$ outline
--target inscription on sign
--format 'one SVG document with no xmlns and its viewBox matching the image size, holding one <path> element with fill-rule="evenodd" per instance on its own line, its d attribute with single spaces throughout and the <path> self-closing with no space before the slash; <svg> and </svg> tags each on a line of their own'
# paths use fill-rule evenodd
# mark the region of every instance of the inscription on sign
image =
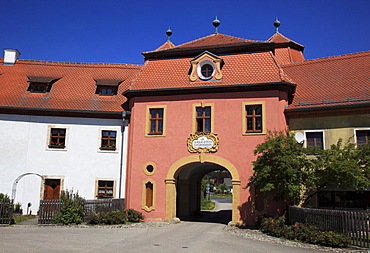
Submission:
<svg viewBox="0 0 370 253">
<path fill-rule="evenodd" d="M 196 141 L 195 139 L 192 143 L 193 148 L 197 149 L 200 148 L 208 148 L 208 149 L 212 148 L 212 147 L 214 143 L 212 140 L 207 138 L 208 137 L 203 136 L 201 137 L 199 137 Z"/>
<path fill-rule="evenodd" d="M 218 135 L 213 133 L 194 133 L 196 134 L 191 134 L 187 141 L 188 147 L 188 151 L 192 153 L 202 153 L 202 152 L 206 153 L 213 152 L 217 152 L 218 150 L 218 146 L 219 142 Z"/>
</svg>

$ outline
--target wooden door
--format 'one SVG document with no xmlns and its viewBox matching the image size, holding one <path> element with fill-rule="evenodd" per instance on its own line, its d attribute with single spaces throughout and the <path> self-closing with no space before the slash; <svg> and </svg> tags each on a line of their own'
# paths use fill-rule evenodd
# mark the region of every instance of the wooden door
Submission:
<svg viewBox="0 0 370 253">
<path fill-rule="evenodd" d="M 44 198 L 44 200 L 52 200 L 59 199 L 60 197 L 60 179 L 45 179 Z"/>
</svg>

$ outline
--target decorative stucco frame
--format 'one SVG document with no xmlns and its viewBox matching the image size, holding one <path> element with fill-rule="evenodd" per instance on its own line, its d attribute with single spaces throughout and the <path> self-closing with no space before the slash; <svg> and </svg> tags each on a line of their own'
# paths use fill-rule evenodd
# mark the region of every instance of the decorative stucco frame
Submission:
<svg viewBox="0 0 370 253">
<path fill-rule="evenodd" d="M 202 163 L 207 162 L 219 165 L 223 167 L 229 171 L 232 177 L 232 190 L 233 194 L 232 205 L 232 222 L 240 222 L 240 217 L 238 209 L 240 202 L 240 189 L 241 182 L 238 171 L 233 164 L 226 160 L 222 158 L 212 155 L 208 155 L 204 153 L 200 153 L 199 155 L 193 155 L 182 158 L 177 161 L 172 165 L 168 171 L 167 176 L 165 180 L 166 188 L 166 210 L 165 221 L 168 221 L 176 216 L 176 194 L 177 196 L 176 188 L 176 184 L 175 175 L 178 170 L 184 166 L 194 163 Z"/>
<path fill-rule="evenodd" d="M 198 73 L 197 68 L 198 70 L 198 65 L 202 63 L 202 61 L 208 61 L 214 65 L 215 69 L 212 78 L 207 78 L 207 80 L 211 80 L 213 79 L 220 80 L 224 77 L 223 76 L 221 68 L 221 64 L 223 63 L 223 59 L 207 51 L 206 51 L 201 54 L 192 60 L 190 61 L 191 65 L 191 68 L 189 77 L 192 82 L 196 81 L 199 79 L 203 79 Z"/>
</svg>

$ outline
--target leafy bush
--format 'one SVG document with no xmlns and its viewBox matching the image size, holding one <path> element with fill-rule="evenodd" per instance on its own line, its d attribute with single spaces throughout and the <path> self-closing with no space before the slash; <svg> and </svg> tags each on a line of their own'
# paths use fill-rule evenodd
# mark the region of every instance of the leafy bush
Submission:
<svg viewBox="0 0 370 253">
<path fill-rule="evenodd" d="M 307 243 L 315 244 L 324 246 L 337 247 L 347 247 L 350 243 L 350 239 L 346 236 L 342 234 L 336 232 L 330 231 L 324 231 L 314 226 L 307 225 L 298 223 L 294 225 L 290 226 L 285 225 L 285 217 L 283 216 L 275 219 L 271 218 L 266 218 L 262 220 L 260 229 L 262 232 L 272 236 L 284 238 L 290 240 L 295 240 Z"/>
<path fill-rule="evenodd" d="M 52 222 L 52 223 L 57 224 L 69 224 L 73 223 L 80 224 L 83 220 L 84 213 L 83 210 L 83 198 L 78 195 L 80 194 L 76 193 L 73 193 L 73 191 L 69 192 L 68 190 L 61 192 L 61 196 L 60 198 L 62 202 L 61 209 L 60 207 L 60 212 L 53 217 Z"/>
<path fill-rule="evenodd" d="M 201 210 L 213 210 L 215 206 L 215 203 L 212 201 L 205 198 L 204 197 L 201 201 Z"/>
<path fill-rule="evenodd" d="M 23 214 L 21 213 L 23 213 L 23 209 L 21 207 L 21 203 L 17 202 L 19 203 L 14 204 L 14 212 L 17 213 Z"/>
<path fill-rule="evenodd" d="M 127 219 L 127 215 L 124 211 L 114 210 L 116 211 L 105 212 L 101 212 L 100 217 L 100 223 L 107 224 L 107 225 L 114 224 L 125 224 Z"/>
<path fill-rule="evenodd" d="M 129 210 L 122 211 L 118 210 L 105 212 L 100 212 L 95 215 L 90 216 L 88 220 L 88 223 L 93 225 L 98 224 L 105 224 L 109 225 L 118 224 L 124 224 L 127 222 L 139 222 L 144 219 L 143 214 L 133 209 L 127 209 Z"/>
<path fill-rule="evenodd" d="M 139 212 L 133 209 L 129 209 L 125 211 L 127 215 L 127 221 L 130 222 L 139 222 L 143 220 L 144 218 L 144 216 Z"/>
</svg>

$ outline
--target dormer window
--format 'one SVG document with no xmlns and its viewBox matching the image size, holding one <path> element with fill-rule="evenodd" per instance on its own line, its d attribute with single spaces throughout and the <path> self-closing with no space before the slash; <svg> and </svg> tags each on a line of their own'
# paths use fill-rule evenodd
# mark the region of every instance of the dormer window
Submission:
<svg viewBox="0 0 370 253">
<path fill-rule="evenodd" d="M 123 81 L 113 80 L 95 80 L 97 86 L 96 91 L 95 93 L 101 96 L 110 96 L 117 95 L 118 87 L 118 85 Z"/>
<path fill-rule="evenodd" d="M 109 86 L 101 86 L 99 87 L 98 88 L 98 94 L 102 96 L 109 96 L 116 95 L 117 93 L 117 87 Z"/>
<path fill-rule="evenodd" d="M 215 65 L 212 61 L 208 60 L 204 60 L 198 65 L 197 69 L 198 77 L 202 80 L 208 80 L 212 78 L 215 72 Z"/>
<path fill-rule="evenodd" d="M 190 81 L 210 81 L 221 80 L 223 77 L 222 70 L 221 70 L 223 65 L 224 65 L 223 59 L 207 51 L 206 51 L 189 62 L 192 64 L 189 71 L 189 75 Z"/>
<path fill-rule="evenodd" d="M 40 77 L 32 76 L 34 77 L 29 77 L 29 79 L 30 80 L 26 81 L 30 83 L 28 88 L 27 91 L 29 91 L 32 93 L 43 93 L 50 92 L 53 83 L 55 83 L 58 79 L 59 81 L 59 78 L 51 77 Z"/>
</svg>

